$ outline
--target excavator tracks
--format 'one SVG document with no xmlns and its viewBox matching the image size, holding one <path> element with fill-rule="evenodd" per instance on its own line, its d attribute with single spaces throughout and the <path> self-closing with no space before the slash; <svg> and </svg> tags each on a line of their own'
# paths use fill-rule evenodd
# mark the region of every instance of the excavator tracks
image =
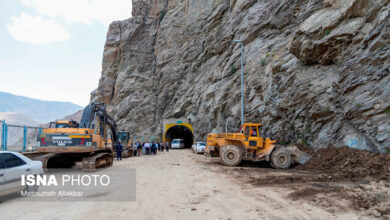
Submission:
<svg viewBox="0 0 390 220">
<path fill-rule="evenodd" d="M 84 157 L 82 161 L 82 169 L 86 171 L 92 171 L 103 168 L 107 167 L 112 166 L 113 162 L 113 154 L 111 153 L 104 152 L 102 153 L 98 153 L 94 155 L 88 157 Z"/>
<path fill-rule="evenodd" d="M 42 162 L 43 168 L 45 170 L 56 168 L 80 168 L 79 162 L 81 162 L 81 168 L 86 171 L 92 171 L 103 168 L 107 167 L 112 166 L 113 162 L 113 156 L 112 152 L 99 152 L 101 153 L 96 153 L 92 155 L 84 154 L 78 154 L 56 153 L 46 153 L 24 154 L 28 157 L 33 160 L 37 160 Z"/>
</svg>

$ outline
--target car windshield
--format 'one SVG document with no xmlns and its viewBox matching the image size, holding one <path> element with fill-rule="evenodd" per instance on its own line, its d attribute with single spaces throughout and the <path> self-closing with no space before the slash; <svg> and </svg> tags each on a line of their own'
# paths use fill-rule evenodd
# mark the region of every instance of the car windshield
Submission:
<svg viewBox="0 0 390 220">
<path fill-rule="evenodd" d="M 199 146 L 206 146 L 206 144 L 204 143 L 198 143 Z"/>
<path fill-rule="evenodd" d="M 179 143 L 179 140 L 173 140 L 172 143 L 177 144 L 175 143 Z"/>
</svg>

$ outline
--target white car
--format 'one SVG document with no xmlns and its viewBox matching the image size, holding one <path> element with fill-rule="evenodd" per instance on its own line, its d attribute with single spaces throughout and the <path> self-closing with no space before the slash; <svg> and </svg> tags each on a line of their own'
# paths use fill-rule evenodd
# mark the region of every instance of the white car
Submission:
<svg viewBox="0 0 390 220">
<path fill-rule="evenodd" d="M 42 162 L 38 161 L 33 161 L 30 159 L 19 153 L 6 151 L 0 151 L 0 196 L 4 196 L 25 190 L 29 192 L 35 192 L 38 190 L 38 186 L 22 186 L 21 181 L 21 175 L 39 175 L 44 173 L 42 166 Z"/>
<path fill-rule="evenodd" d="M 194 153 L 203 153 L 205 152 L 206 144 L 205 142 L 196 142 L 196 143 L 192 145 L 193 154 Z"/>
<path fill-rule="evenodd" d="M 171 148 L 174 149 L 179 149 L 184 148 L 184 140 L 180 139 L 173 139 L 171 144 Z"/>
</svg>

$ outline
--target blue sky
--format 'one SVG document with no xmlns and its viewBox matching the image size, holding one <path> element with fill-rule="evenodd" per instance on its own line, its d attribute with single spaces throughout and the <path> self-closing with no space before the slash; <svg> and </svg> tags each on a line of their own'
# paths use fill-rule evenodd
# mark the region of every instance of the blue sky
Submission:
<svg viewBox="0 0 390 220">
<path fill-rule="evenodd" d="M 108 25 L 112 21 L 125 19 L 131 17 L 131 0 L 0 0 L 0 91 L 16 94 L 39 99 L 57 101 L 69 101 L 84 106 L 88 104 L 91 91 L 97 87 L 101 72 L 101 62 Z"/>
</svg>

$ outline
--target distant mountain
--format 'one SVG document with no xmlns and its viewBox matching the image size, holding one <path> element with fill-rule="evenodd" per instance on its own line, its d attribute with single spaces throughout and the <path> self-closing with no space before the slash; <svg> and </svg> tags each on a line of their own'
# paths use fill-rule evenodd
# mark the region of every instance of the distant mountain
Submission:
<svg viewBox="0 0 390 220">
<path fill-rule="evenodd" d="M 74 120 L 78 122 L 80 122 L 82 115 L 84 111 L 82 110 L 80 110 L 70 115 L 68 115 L 60 119 L 61 120 L 69 121 Z"/>
<path fill-rule="evenodd" d="M 80 110 L 70 115 L 68 115 L 59 119 L 53 120 L 54 121 L 69 121 L 74 120 L 78 122 L 80 122 L 82 115 L 84 111 L 85 110 Z M 46 124 L 41 124 L 41 127 L 44 128 L 48 128 L 50 125 L 50 123 L 44 123 Z"/>
<path fill-rule="evenodd" d="M 69 102 L 47 101 L 29 98 L 28 97 L 18 96 L 8 93 L 0 92 L 0 112 L 16 112 L 21 113 L 29 118 L 33 119 L 39 123 L 46 123 L 67 116 L 76 112 L 82 109 L 83 107 Z"/>
<path fill-rule="evenodd" d="M 34 127 L 39 126 L 39 123 L 23 114 L 16 112 L 0 112 L 0 120 L 4 120 L 9 124 L 17 125 L 21 125 L 34 126 Z"/>
</svg>

